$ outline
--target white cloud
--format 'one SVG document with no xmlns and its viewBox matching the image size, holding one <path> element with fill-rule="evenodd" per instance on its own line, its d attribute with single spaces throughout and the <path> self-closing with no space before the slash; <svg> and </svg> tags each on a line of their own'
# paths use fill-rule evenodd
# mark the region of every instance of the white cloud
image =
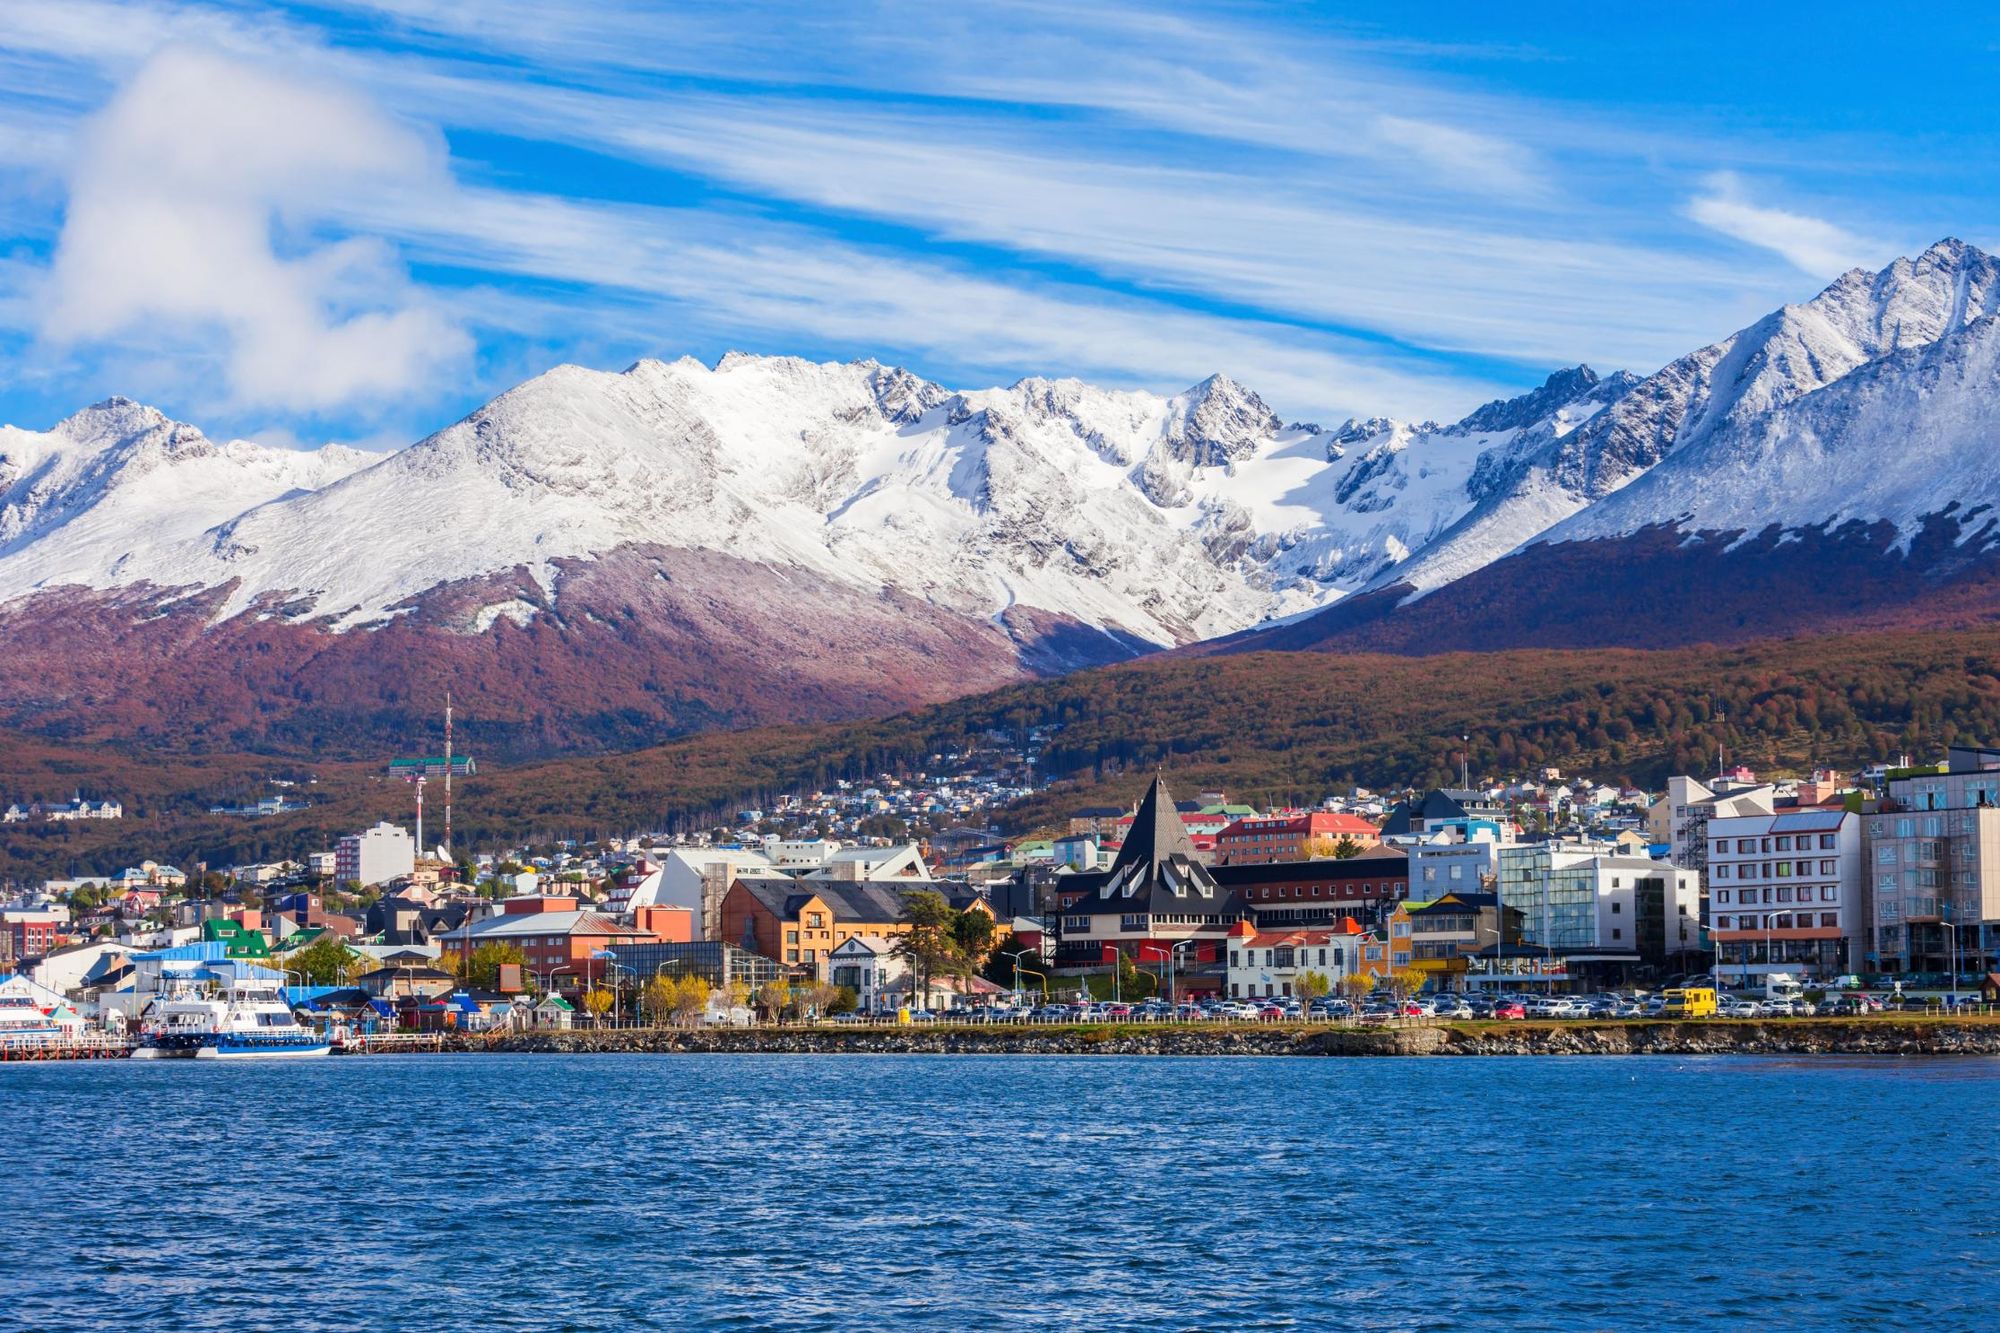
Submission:
<svg viewBox="0 0 2000 1333">
<path fill-rule="evenodd" d="M 1743 181 L 1732 173 L 1716 173 L 1705 181 L 1706 192 L 1689 200 L 1687 215 L 1698 224 L 1743 242 L 1774 252 L 1802 271 L 1821 277 L 1829 277 L 1855 267 L 1877 267 L 1894 248 L 1871 242 L 1829 221 L 1781 209 L 1759 206 L 1748 201 Z"/>
<path fill-rule="evenodd" d="M 219 361 L 230 406 L 315 411 L 400 398 L 461 367 L 472 347 L 465 333 L 410 283 L 397 255 L 380 239 L 324 236 L 321 227 L 341 201 L 376 190 L 449 190 L 440 146 L 348 91 L 202 49 L 171 45 L 152 56 L 83 131 L 55 259 L 40 294 L 43 338 L 62 348 L 113 343 L 140 356 L 185 355 L 192 361 Z"/>
</svg>

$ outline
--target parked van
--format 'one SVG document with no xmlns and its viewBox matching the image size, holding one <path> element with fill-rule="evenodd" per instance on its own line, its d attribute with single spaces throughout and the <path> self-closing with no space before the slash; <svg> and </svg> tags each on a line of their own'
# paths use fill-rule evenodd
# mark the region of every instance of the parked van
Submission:
<svg viewBox="0 0 2000 1333">
<path fill-rule="evenodd" d="M 1661 1011 L 1661 1017 L 1672 1019 L 1689 1019 L 1715 1016 L 1717 1012 L 1717 998 L 1715 990 L 1705 987 L 1690 987 L 1666 990 Z"/>
</svg>

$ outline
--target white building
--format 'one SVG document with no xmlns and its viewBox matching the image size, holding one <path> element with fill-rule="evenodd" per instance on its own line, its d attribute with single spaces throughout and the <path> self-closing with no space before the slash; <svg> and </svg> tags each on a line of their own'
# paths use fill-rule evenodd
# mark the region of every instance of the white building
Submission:
<svg viewBox="0 0 2000 1333">
<path fill-rule="evenodd" d="M 1407 845 L 1410 870 L 1410 899 L 1428 901 L 1444 895 L 1487 892 L 1490 882 L 1498 877 L 1500 848 L 1504 845 L 1497 826 L 1487 821 L 1462 821 L 1458 827 L 1443 828 Z"/>
<path fill-rule="evenodd" d="M 1226 995 L 1230 998 L 1290 998 L 1300 974 L 1315 973 L 1326 978 L 1329 995 L 1338 995 L 1343 978 L 1363 968 L 1361 951 L 1374 937 L 1359 929 L 1301 929 L 1260 933 L 1246 922 L 1232 928 L 1227 944 Z"/>
<path fill-rule="evenodd" d="M 337 853 L 333 851 L 316 851 L 306 854 L 305 863 L 308 873 L 317 876 L 326 877 L 335 875 L 337 870 Z"/>
<path fill-rule="evenodd" d="M 1647 810 L 1648 833 L 1652 842 L 1669 844 L 1669 860 L 1674 864 L 1704 873 L 1708 848 L 1707 823 L 1714 818 L 1774 814 L 1774 787 L 1716 779 L 1711 784 L 1685 775 L 1669 778 L 1667 793 Z"/>
<path fill-rule="evenodd" d="M 382 822 L 363 832 L 342 837 L 336 844 L 334 877 L 337 882 L 372 886 L 412 874 L 415 867 L 415 844 L 409 833 L 396 825 Z"/>
<path fill-rule="evenodd" d="M 654 848 L 647 856 L 656 863 L 630 887 L 619 885 L 606 905 L 608 911 L 627 914 L 639 908 L 663 906 L 685 908 L 693 912 L 699 939 L 714 939 L 722 897 L 737 876 L 774 869 L 762 851 L 740 848 L 677 848 Z"/>
<path fill-rule="evenodd" d="M 1737 978 L 1750 985 L 1773 971 L 1825 978 L 1844 974 L 1864 952 L 1867 924 L 1862 911 L 1863 823 L 1860 815 L 1835 808 L 1711 819 L 1707 824 L 1710 928 L 1718 950 L 1718 974 L 1726 984 Z"/>
<path fill-rule="evenodd" d="M 1640 856 L 1621 854 L 1605 843 L 1550 841 L 1500 848 L 1499 896 L 1501 908 L 1521 911 L 1522 942 L 1544 947 L 1574 964 L 1631 964 L 1664 967 L 1701 949 L 1701 879 L 1697 872 Z"/>
<path fill-rule="evenodd" d="M 877 1013 L 893 1005 L 890 998 L 891 989 L 902 987 L 908 970 L 907 960 L 896 955 L 893 943 L 879 936 L 855 935 L 836 946 L 829 954 L 830 979 L 833 985 L 850 987 L 856 992 L 859 1010 L 868 1013 Z"/>
</svg>

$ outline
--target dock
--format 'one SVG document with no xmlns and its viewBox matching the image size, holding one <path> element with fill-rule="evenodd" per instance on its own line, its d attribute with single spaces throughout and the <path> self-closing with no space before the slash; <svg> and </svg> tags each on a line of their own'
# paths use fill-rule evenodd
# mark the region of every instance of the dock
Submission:
<svg viewBox="0 0 2000 1333">
<path fill-rule="evenodd" d="M 0 1062 L 66 1060 L 119 1059 L 129 1057 L 136 1045 L 131 1039 L 98 1032 L 84 1032 L 71 1035 L 52 1037 L 26 1037 L 0 1043 Z"/>
</svg>

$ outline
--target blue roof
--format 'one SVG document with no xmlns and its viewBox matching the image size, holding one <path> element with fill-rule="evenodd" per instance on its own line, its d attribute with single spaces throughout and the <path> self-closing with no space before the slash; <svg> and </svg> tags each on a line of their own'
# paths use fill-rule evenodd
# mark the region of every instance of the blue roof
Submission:
<svg viewBox="0 0 2000 1333">
<path fill-rule="evenodd" d="M 134 962 L 202 962 L 225 961 L 227 957 L 228 941 L 213 940 L 196 942 L 133 955 Z"/>
</svg>

